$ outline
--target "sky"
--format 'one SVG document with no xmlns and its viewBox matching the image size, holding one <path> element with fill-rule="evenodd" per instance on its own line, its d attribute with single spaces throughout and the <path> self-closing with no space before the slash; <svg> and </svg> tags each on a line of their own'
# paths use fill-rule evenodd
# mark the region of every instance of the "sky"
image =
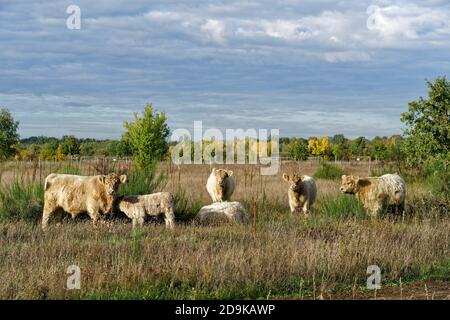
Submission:
<svg viewBox="0 0 450 320">
<path fill-rule="evenodd" d="M 0 106 L 8 108 L 20 123 L 20 137 L 76 135 L 81 138 L 119 138 L 123 132 L 123 122 L 132 118 L 133 112 L 141 112 L 148 101 L 160 112 L 166 112 L 170 129 L 185 128 L 191 130 L 195 121 L 203 121 L 203 128 L 234 129 L 279 129 L 281 136 L 318 136 L 342 133 L 349 137 L 363 136 L 370 137 L 402 133 L 401 113 L 407 111 L 408 102 L 427 95 L 426 80 L 450 74 L 450 2 L 446 0 L 363 0 L 331 1 L 327 0 L 195 1 L 178 1 L 74 0 L 68 1 L 0 0 Z M 78 5 L 81 15 L 80 29 L 69 29 L 66 22 L 71 15 L 66 9 L 71 5 Z"/>
</svg>

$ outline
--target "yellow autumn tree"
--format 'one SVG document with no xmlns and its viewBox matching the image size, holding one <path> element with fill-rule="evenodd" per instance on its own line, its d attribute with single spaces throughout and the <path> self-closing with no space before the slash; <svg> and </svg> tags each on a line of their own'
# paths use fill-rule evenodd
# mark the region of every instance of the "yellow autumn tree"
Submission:
<svg viewBox="0 0 450 320">
<path fill-rule="evenodd" d="M 58 161 L 61 161 L 65 159 L 64 150 L 63 146 L 60 144 L 59 144 L 56 152 L 56 156 Z"/>
<path fill-rule="evenodd" d="M 328 137 L 324 136 L 319 138 L 315 137 L 310 137 L 308 140 L 308 150 L 312 155 L 316 156 L 321 157 L 325 160 L 329 160 L 330 158 L 331 151 L 330 142 Z"/>
</svg>

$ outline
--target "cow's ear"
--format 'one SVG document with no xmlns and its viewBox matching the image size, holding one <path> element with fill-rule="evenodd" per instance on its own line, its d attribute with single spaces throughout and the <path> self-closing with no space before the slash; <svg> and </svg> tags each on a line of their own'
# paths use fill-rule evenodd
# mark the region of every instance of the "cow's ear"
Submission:
<svg viewBox="0 0 450 320">
<path fill-rule="evenodd" d="M 346 175 L 342 175 L 342 177 L 340 178 L 344 179 L 348 176 Z"/>
<path fill-rule="evenodd" d="M 120 178 L 119 177 L 121 183 L 124 184 L 126 182 L 127 178 L 127 176 L 125 175 L 121 175 Z"/>
<path fill-rule="evenodd" d="M 353 180 L 357 183 L 360 181 L 360 177 L 358 176 L 353 176 Z"/>
<path fill-rule="evenodd" d="M 289 182 L 290 177 L 289 176 L 288 174 L 284 173 L 283 174 L 283 179 L 288 182 Z"/>
<path fill-rule="evenodd" d="M 233 171 L 229 170 L 227 172 L 228 176 L 231 176 L 229 177 L 233 176 Z"/>
<path fill-rule="evenodd" d="M 99 176 L 98 177 L 99 182 L 103 183 L 104 185 L 106 177 L 105 175 L 101 175 Z"/>
</svg>

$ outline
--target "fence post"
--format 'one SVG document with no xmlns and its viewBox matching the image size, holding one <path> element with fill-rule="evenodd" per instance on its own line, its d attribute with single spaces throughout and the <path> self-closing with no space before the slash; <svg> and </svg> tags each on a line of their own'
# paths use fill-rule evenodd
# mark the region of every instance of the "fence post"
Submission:
<svg viewBox="0 0 450 320">
<path fill-rule="evenodd" d="M 256 238 L 256 230 L 257 214 L 257 206 L 256 201 L 254 201 L 253 206 L 253 227 L 252 229 L 253 233 L 253 237 Z"/>
</svg>

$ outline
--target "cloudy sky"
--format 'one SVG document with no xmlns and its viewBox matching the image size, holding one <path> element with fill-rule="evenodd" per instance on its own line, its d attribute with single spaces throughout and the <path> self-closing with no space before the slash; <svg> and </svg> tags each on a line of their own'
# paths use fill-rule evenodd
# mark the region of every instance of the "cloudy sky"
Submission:
<svg viewBox="0 0 450 320">
<path fill-rule="evenodd" d="M 20 136 L 73 134 L 79 137 L 118 138 L 123 130 L 123 121 L 131 118 L 133 112 L 142 110 L 146 102 L 151 101 L 158 110 L 167 112 L 170 128 L 192 128 L 194 120 L 202 120 L 204 128 L 279 128 L 281 136 L 296 136 L 329 135 L 343 133 L 351 137 L 395 134 L 401 132 L 400 113 L 406 110 L 408 102 L 426 94 L 424 80 L 450 74 L 450 4 L 448 0 L 382 0 L 361 1 L 309 0 L 215 1 L 211 0 L 179 1 L 74 0 L 70 1 L 0 0 L 0 106 L 7 107 L 20 122 Z M 81 8 L 81 30 L 67 29 L 67 7 L 73 3 Z"/>
</svg>

